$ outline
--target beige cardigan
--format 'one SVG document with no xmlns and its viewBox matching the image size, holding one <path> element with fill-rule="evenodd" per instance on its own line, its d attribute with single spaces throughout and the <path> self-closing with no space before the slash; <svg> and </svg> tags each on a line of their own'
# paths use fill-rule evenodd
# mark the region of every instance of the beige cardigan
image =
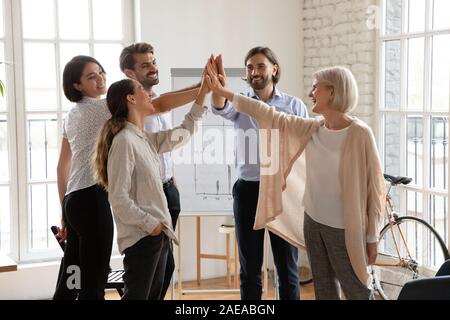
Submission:
<svg viewBox="0 0 450 320">
<path fill-rule="evenodd" d="M 256 120 L 260 129 L 279 129 L 275 130 L 260 130 L 261 142 L 261 171 L 259 197 L 254 229 L 266 228 L 293 244 L 297 246 L 304 246 L 303 227 L 304 208 L 302 202 L 305 185 L 305 165 L 303 153 L 312 135 L 324 120 L 302 118 L 280 112 L 260 101 L 235 94 L 232 103 L 237 111 L 248 114 Z M 349 257 L 354 270 L 360 281 L 368 286 L 372 283 L 367 267 L 366 239 L 370 236 L 378 236 L 381 227 L 385 197 L 384 180 L 374 137 L 369 127 L 356 118 L 350 126 L 343 148 L 339 171 L 343 199 L 345 234 L 345 241 Z M 271 155 L 270 161 L 264 161 L 264 155 Z M 275 164 L 279 170 L 268 169 Z"/>
</svg>

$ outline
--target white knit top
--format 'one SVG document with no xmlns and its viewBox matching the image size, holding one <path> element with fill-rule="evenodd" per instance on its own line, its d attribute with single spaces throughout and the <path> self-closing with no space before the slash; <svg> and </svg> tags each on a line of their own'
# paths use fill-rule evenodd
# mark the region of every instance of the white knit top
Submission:
<svg viewBox="0 0 450 320">
<path fill-rule="evenodd" d="M 349 127 L 339 130 L 331 130 L 322 125 L 312 136 L 305 149 L 306 163 L 306 188 L 303 200 L 306 213 L 315 221 L 334 228 L 344 229 L 344 219 L 341 188 L 338 172 L 340 163 L 342 147 L 347 135 Z"/>
</svg>

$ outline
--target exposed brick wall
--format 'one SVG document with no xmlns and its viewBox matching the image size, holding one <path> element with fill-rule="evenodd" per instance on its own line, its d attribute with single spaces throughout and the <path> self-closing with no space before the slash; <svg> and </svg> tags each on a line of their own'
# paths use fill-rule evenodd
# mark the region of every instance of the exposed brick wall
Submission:
<svg viewBox="0 0 450 320">
<path fill-rule="evenodd" d="M 360 95 L 358 107 L 352 113 L 374 128 L 375 123 L 374 118 L 375 113 L 376 81 L 376 29 L 370 30 L 366 24 L 368 18 L 367 8 L 372 5 L 376 5 L 377 0 L 305 0 L 303 7 L 304 51 L 304 75 L 305 97 L 307 97 L 311 87 L 313 72 L 321 68 L 336 65 L 347 66 L 354 74 L 358 83 Z"/>
</svg>

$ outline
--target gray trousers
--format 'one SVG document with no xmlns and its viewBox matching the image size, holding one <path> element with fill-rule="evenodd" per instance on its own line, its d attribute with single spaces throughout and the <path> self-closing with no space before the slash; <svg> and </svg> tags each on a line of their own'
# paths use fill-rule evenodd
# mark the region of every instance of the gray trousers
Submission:
<svg viewBox="0 0 450 320">
<path fill-rule="evenodd" d="M 308 216 L 305 211 L 304 226 L 304 230 L 306 249 L 308 257 L 310 262 L 316 298 L 318 300 L 340 300 L 340 286 L 342 289 L 347 300 L 370 300 L 372 296 L 372 291 L 365 286 L 357 277 L 351 265 L 345 244 L 345 239 L 344 230 L 331 227 L 318 223 Z"/>
</svg>

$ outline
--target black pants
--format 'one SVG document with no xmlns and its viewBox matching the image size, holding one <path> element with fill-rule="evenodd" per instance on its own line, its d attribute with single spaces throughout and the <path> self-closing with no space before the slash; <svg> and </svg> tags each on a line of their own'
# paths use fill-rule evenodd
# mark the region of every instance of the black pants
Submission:
<svg viewBox="0 0 450 320">
<path fill-rule="evenodd" d="M 67 240 L 64 255 L 61 264 L 57 287 L 53 299 L 57 300 L 66 299 L 77 299 L 81 300 L 90 299 L 104 299 L 104 290 L 107 282 L 113 237 L 113 221 L 107 194 L 100 186 L 97 185 L 73 192 L 65 196 L 62 203 L 63 211 L 63 218 L 67 227 Z M 76 288 L 77 274 L 74 266 L 79 268 L 81 288 Z"/>
<path fill-rule="evenodd" d="M 264 234 L 264 230 L 253 230 L 255 220 L 259 189 L 259 182 L 251 182 L 238 179 L 233 187 L 233 206 L 235 221 L 235 227 L 239 250 L 241 293 L 241 300 L 260 300 L 262 292 L 261 271 L 263 262 Z M 299 299 L 299 282 L 297 262 L 298 258 L 298 249 L 273 233 L 269 232 L 273 255 L 278 274 L 280 299 L 285 300 L 295 300 Z"/>
<path fill-rule="evenodd" d="M 175 269 L 175 260 L 174 260 L 172 244 L 169 242 L 169 253 L 168 251 L 164 274 L 164 278 L 162 290 L 152 288 L 150 295 L 150 300 L 163 300 L 167 292 L 173 273 Z M 180 199 L 179 192 L 175 184 L 172 182 L 164 186 L 164 192 L 167 200 L 168 206 L 169 211 L 171 216 L 173 228 L 175 230 L 178 218 L 180 211 Z"/>
<path fill-rule="evenodd" d="M 123 300 L 150 300 L 154 299 L 151 295 L 160 295 L 163 287 L 164 278 L 160 275 L 164 275 L 169 249 L 169 240 L 165 233 L 161 232 L 159 236 L 147 236 L 141 239 L 135 244 L 124 251 L 125 256 L 123 261 L 124 267 L 124 274 L 123 278 L 125 285 Z"/>
</svg>

